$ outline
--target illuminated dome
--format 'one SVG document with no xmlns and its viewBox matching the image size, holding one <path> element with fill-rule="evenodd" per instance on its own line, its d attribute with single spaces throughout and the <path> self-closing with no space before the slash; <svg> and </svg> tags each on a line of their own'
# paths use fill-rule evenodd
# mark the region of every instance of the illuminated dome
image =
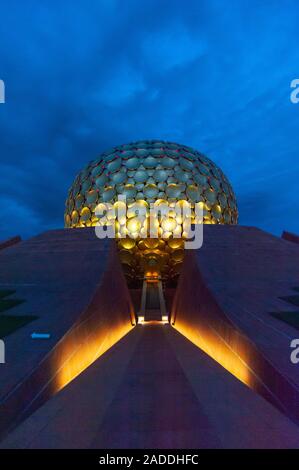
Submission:
<svg viewBox="0 0 299 470">
<path fill-rule="evenodd" d="M 125 195 L 128 208 L 126 216 L 117 227 L 116 234 L 121 260 L 128 278 L 142 278 L 148 270 L 157 272 L 165 279 L 177 277 L 183 257 L 185 227 L 186 221 L 180 220 L 172 213 L 167 219 L 158 224 L 158 238 L 147 238 L 147 219 L 142 226 L 136 219 L 134 211 L 129 208 L 137 204 L 147 208 L 152 204 L 158 205 L 166 201 L 172 208 L 177 203 L 183 204 L 186 200 L 192 208 L 199 204 L 203 210 L 203 224 L 237 224 L 238 214 L 235 195 L 229 182 L 221 170 L 208 158 L 190 147 L 168 142 L 151 140 L 134 142 L 129 144 L 118 146 L 101 154 L 99 158 L 89 163 L 79 174 L 70 188 L 65 211 L 65 224 L 66 228 L 88 227 L 111 222 L 108 214 L 102 220 L 94 213 L 98 204 L 105 203 L 119 205 L 118 196 Z M 174 238 L 173 233 L 181 234 L 181 238 Z M 196 219 L 190 222 L 196 224 Z"/>
</svg>

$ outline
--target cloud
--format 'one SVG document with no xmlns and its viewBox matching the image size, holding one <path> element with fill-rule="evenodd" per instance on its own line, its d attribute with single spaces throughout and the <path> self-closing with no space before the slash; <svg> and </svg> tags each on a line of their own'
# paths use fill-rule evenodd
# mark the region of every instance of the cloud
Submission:
<svg viewBox="0 0 299 470">
<path fill-rule="evenodd" d="M 152 138 L 172 140 L 192 146 L 207 154 L 224 170 L 235 189 L 239 201 L 240 221 L 245 224 L 257 225 L 278 234 L 284 229 L 299 232 L 298 203 L 298 145 L 299 105 L 292 105 L 289 98 L 291 80 L 298 77 L 299 50 L 296 46 L 299 15 L 298 2 L 290 0 L 287 6 L 274 0 L 269 2 L 247 1 L 190 0 L 187 5 L 179 0 L 140 2 L 133 0 L 96 1 L 82 2 L 64 1 L 63 15 L 50 0 L 21 2 L 12 0 L 1 7 L 0 74 L 6 85 L 6 103 L 0 106 L 0 196 L 2 215 L 0 219 L 0 239 L 19 233 L 28 237 L 50 227 L 63 226 L 64 203 L 68 189 L 77 173 L 91 160 L 107 148 L 133 140 Z"/>
<path fill-rule="evenodd" d="M 151 67 L 158 73 L 167 71 L 175 67 L 184 66 L 198 58 L 205 53 L 206 49 L 204 41 L 192 35 L 185 27 L 180 24 L 170 24 L 166 27 L 168 28 L 160 31 L 152 31 L 146 35 L 143 41 L 142 48 L 142 53 L 144 62 Z"/>
<path fill-rule="evenodd" d="M 124 63 L 118 63 L 107 80 L 99 86 L 99 91 L 94 96 L 95 101 L 110 106 L 116 107 L 123 106 L 126 102 L 135 97 L 139 93 L 143 92 L 145 89 L 145 84 L 142 75 L 128 64 Z"/>
</svg>

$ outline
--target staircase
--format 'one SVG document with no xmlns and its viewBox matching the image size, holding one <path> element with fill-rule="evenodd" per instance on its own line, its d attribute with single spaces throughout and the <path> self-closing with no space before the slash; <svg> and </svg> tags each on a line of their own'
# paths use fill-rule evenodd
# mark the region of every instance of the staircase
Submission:
<svg viewBox="0 0 299 470">
<path fill-rule="evenodd" d="M 143 324 L 148 322 L 169 323 L 165 302 L 163 291 L 162 283 L 160 279 L 145 279 L 143 282 L 142 295 L 140 311 L 138 315 L 138 323 Z"/>
</svg>

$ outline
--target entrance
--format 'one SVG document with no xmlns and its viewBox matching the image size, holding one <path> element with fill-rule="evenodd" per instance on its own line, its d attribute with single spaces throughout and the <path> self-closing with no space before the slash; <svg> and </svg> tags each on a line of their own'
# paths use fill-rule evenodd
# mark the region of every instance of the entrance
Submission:
<svg viewBox="0 0 299 470">
<path fill-rule="evenodd" d="M 162 281 L 158 278 L 150 279 L 152 278 L 146 278 L 143 282 L 142 294 L 140 311 L 138 315 L 138 323 L 154 322 L 169 323 L 163 291 Z"/>
</svg>

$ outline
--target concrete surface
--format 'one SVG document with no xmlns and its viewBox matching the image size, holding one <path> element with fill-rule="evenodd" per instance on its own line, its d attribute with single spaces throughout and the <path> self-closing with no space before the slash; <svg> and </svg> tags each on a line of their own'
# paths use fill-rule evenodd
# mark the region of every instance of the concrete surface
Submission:
<svg viewBox="0 0 299 470">
<path fill-rule="evenodd" d="M 299 448 L 299 430 L 296 425 L 265 400 L 243 384 L 168 325 L 142 325 L 135 328 L 64 389 L 50 400 L 23 423 L 1 443 L 1 448 L 159 448 Z"/>
<path fill-rule="evenodd" d="M 129 294 L 116 252 L 114 241 L 108 240 L 99 240 L 95 235 L 94 228 L 84 229 L 50 231 L 6 249 L 0 252 L 0 289 L 15 289 L 17 297 L 26 301 L 7 313 L 37 315 L 38 319 L 5 338 L 6 363 L 1 365 L 0 388 L 0 435 L 23 416 L 29 413 L 59 389 L 82 367 L 112 344 L 117 339 L 132 327 L 131 322 L 132 307 Z M 50 333 L 50 340 L 32 340 L 31 332 Z"/>
<path fill-rule="evenodd" d="M 293 339 L 298 337 L 298 331 L 289 325 L 273 317 L 270 312 L 294 310 L 294 306 L 278 298 L 294 294 L 293 288 L 299 285 L 299 245 L 271 235 L 253 227 L 210 225 L 204 225 L 204 246 L 199 250 L 190 250 L 186 252 L 184 263 L 172 310 L 172 321 L 177 329 L 197 342 L 202 341 L 213 356 L 227 357 L 227 362 L 239 362 L 239 367 L 246 364 L 250 385 L 291 417 L 295 422 L 299 423 L 299 368 L 290 361 L 291 350 L 290 344 Z"/>
</svg>

